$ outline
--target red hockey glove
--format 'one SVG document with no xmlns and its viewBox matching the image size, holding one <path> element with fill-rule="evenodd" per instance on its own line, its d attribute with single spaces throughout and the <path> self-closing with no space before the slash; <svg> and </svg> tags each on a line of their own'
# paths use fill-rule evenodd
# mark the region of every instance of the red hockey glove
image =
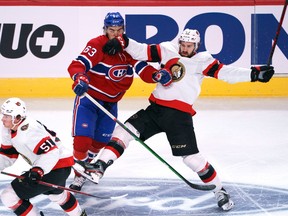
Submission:
<svg viewBox="0 0 288 216">
<path fill-rule="evenodd" d="M 272 66 L 254 66 L 256 67 L 251 67 L 251 81 L 253 82 L 257 81 L 264 82 L 264 83 L 269 82 L 269 81 L 272 77 L 274 73 L 274 67 Z"/>
<path fill-rule="evenodd" d="M 32 186 L 37 184 L 39 180 L 41 180 L 44 174 L 44 171 L 39 167 L 34 167 L 32 168 L 28 171 L 23 174 L 24 178 L 23 177 L 23 182 L 25 182 Z"/>
<path fill-rule="evenodd" d="M 158 82 L 162 84 L 162 85 L 166 87 L 167 86 L 169 86 L 172 82 L 172 77 L 171 72 L 166 69 L 163 68 L 156 72 L 152 75 L 152 79 L 156 82 Z"/>
<path fill-rule="evenodd" d="M 72 88 L 76 95 L 80 96 L 84 94 L 84 93 L 88 91 L 89 83 L 89 81 L 87 75 L 83 74 L 84 73 L 79 73 L 74 76 L 74 82 L 72 86 Z"/>
<path fill-rule="evenodd" d="M 122 35 L 120 35 L 108 41 L 107 42 L 102 48 L 103 52 L 109 55 L 113 55 L 119 52 L 121 52 L 127 47 L 129 42 L 129 38 L 124 34 Z"/>
</svg>

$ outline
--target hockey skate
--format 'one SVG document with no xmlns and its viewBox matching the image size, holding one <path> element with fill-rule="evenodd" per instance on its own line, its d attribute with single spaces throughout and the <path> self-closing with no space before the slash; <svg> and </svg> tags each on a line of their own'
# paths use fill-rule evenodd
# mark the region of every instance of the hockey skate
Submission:
<svg viewBox="0 0 288 216">
<path fill-rule="evenodd" d="M 82 211 L 80 216 L 87 216 L 86 211 L 84 210 Z"/>
<path fill-rule="evenodd" d="M 103 177 L 104 173 L 108 166 L 109 166 L 114 163 L 112 162 L 114 161 L 110 160 L 106 163 L 105 162 L 101 160 L 98 160 L 94 163 L 90 165 L 93 165 L 95 169 L 95 172 L 91 173 L 90 173 L 92 177 L 96 182 L 96 179 L 98 184 L 99 182 L 99 180 Z"/>
<path fill-rule="evenodd" d="M 79 176 L 75 175 L 74 180 L 70 186 L 68 187 L 74 190 L 81 191 L 82 187 L 84 184 L 86 180 L 85 177 L 81 176 Z"/>
<path fill-rule="evenodd" d="M 82 161 L 75 160 L 75 164 L 72 166 L 74 170 L 78 173 L 83 177 L 96 184 L 98 184 L 99 180 L 99 178 L 97 178 L 97 175 L 91 175 L 96 172 L 96 170 L 93 164 L 92 164 Z"/>
<path fill-rule="evenodd" d="M 112 159 L 111 161 L 110 159 L 106 164 L 105 162 L 101 160 L 97 160 L 93 165 L 96 171 L 95 173 L 101 178 L 103 178 L 101 177 L 105 174 L 104 173 L 108 166 L 112 165 L 113 163 Z"/>
<path fill-rule="evenodd" d="M 232 209 L 234 206 L 234 202 L 230 199 L 230 195 L 228 194 L 224 188 L 222 188 L 222 189 L 214 193 L 215 197 L 217 201 L 218 206 L 224 210 L 224 211 L 228 211 Z"/>
<path fill-rule="evenodd" d="M 73 165 L 73 169 L 85 178 L 94 183 L 97 184 L 99 183 L 100 177 L 101 179 L 107 167 L 113 163 L 113 161 L 111 160 L 106 164 L 105 162 L 101 160 L 98 160 L 94 163 L 88 163 L 81 161 L 74 161 L 77 162 Z"/>
</svg>

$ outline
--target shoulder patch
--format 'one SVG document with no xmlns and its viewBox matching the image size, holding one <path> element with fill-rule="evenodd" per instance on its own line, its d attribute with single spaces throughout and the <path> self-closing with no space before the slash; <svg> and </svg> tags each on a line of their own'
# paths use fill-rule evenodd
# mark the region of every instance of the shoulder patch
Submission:
<svg viewBox="0 0 288 216">
<path fill-rule="evenodd" d="M 20 129 L 23 131 L 27 130 L 29 126 L 29 122 L 28 124 L 22 126 Z"/>
</svg>

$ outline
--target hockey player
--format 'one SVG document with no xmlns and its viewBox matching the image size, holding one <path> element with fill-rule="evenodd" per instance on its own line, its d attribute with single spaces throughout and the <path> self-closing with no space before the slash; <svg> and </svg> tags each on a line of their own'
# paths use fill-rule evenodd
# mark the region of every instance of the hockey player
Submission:
<svg viewBox="0 0 288 216">
<path fill-rule="evenodd" d="M 163 79 L 159 80 L 152 79 L 152 75 L 156 72 L 167 76 L 171 75 L 166 70 L 158 71 L 147 63 L 134 60 L 127 52 L 121 51 L 114 55 L 108 55 L 101 50 L 108 40 L 116 37 L 124 33 L 124 20 L 119 12 L 112 12 L 107 14 L 104 20 L 104 34 L 90 40 L 79 56 L 69 65 L 68 70 L 71 77 L 74 81 L 72 87 L 76 95 L 74 103 L 72 137 L 73 135 L 73 153 L 75 161 L 83 166 L 88 173 L 93 171 L 94 168 L 88 164 L 108 142 L 115 127 L 115 122 L 106 115 L 85 97 L 80 97 L 87 92 L 116 117 L 118 112 L 117 103 L 129 88 L 133 81 L 134 71 L 138 74 L 142 80 L 148 83 L 154 83 L 159 81 L 164 82 Z M 69 187 L 76 190 L 80 190 L 86 179 L 80 175 L 76 171 L 74 181 Z"/>
<path fill-rule="evenodd" d="M 40 180 L 53 184 L 64 186 L 71 171 L 71 167 L 74 163 L 72 154 L 62 145 L 60 140 L 56 135 L 56 133 L 50 130 L 44 125 L 38 121 L 31 118 L 26 115 L 26 107 L 24 102 L 18 98 L 10 98 L 4 102 L 1 108 L 2 120 L 3 124 L 2 131 L 2 142 L 0 150 L 0 171 L 14 164 L 20 154 L 27 163 L 31 165 L 31 169 L 22 174 L 23 179 L 15 178 L 9 186 L 2 191 L 1 196 L 2 203 L 13 211 L 17 215 L 35 216 L 40 215 L 37 209 L 29 200 L 41 194 L 47 195 L 50 200 L 58 204 L 69 216 L 86 216 L 85 212 L 80 206 L 73 194 L 68 191 L 45 186 L 38 184 L 37 181 Z"/>
<path fill-rule="evenodd" d="M 104 50 L 108 53 L 116 53 L 127 46 L 125 50 L 135 59 L 144 60 L 154 62 L 161 62 L 162 67 L 171 70 L 173 82 L 168 86 L 157 84 L 156 88 L 149 97 L 150 105 L 144 110 L 142 109 L 129 118 L 125 123 L 125 126 L 142 140 L 144 141 L 152 136 L 161 132 L 165 132 L 174 156 L 179 156 L 183 158 L 183 162 L 193 171 L 197 173 L 202 181 L 207 184 L 212 184 L 216 185 L 214 192 L 219 207 L 226 211 L 232 209 L 234 204 L 228 193 L 224 188 L 215 169 L 199 151 L 196 140 L 195 135 L 192 116 L 196 113 L 193 108 L 193 104 L 200 93 L 201 82 L 205 76 L 211 77 L 231 83 L 257 81 L 264 82 L 268 82 L 275 72 L 272 66 L 251 67 L 250 69 L 234 67 L 222 64 L 207 52 L 197 52 L 200 44 L 200 35 L 197 30 L 189 29 L 185 29 L 180 36 L 178 44 L 170 42 L 164 42 L 154 45 L 141 44 L 123 35 L 120 40 L 125 42 L 124 46 L 120 48 L 119 38 L 111 39 L 105 46 Z M 114 161 L 120 157 L 128 146 L 130 141 L 135 139 L 129 133 L 120 126 L 116 126 L 111 139 L 99 156 L 95 164 L 99 178 L 103 176 L 105 169 Z"/>
</svg>

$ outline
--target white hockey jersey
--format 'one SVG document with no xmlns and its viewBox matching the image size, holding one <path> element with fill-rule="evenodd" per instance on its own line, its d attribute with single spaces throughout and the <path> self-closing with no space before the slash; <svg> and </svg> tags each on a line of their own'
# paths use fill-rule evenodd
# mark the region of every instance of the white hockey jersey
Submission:
<svg viewBox="0 0 288 216">
<path fill-rule="evenodd" d="M 129 39 L 129 44 L 125 50 L 134 58 L 138 60 L 151 61 L 153 60 L 153 56 L 158 55 L 160 62 L 160 64 L 167 68 L 172 72 L 173 80 L 172 85 L 165 87 L 158 83 L 155 89 L 150 96 L 149 100 L 161 105 L 177 109 L 194 115 L 196 113 L 192 107 L 195 101 L 200 94 L 202 81 L 205 76 L 212 77 L 229 83 L 246 82 L 251 81 L 251 69 L 235 67 L 222 64 L 210 54 L 207 52 L 199 52 L 190 58 L 186 57 L 182 57 L 179 53 L 179 49 L 178 45 L 170 42 L 163 42 L 157 45 L 153 52 L 150 45 L 139 43 L 132 39 Z"/>
<path fill-rule="evenodd" d="M 56 133 L 47 129 L 44 125 L 37 121 L 29 117 L 22 121 L 18 127 L 17 131 L 12 131 L 2 126 L 2 142 L 0 150 L 0 170 L 12 165 L 16 160 L 20 154 L 25 160 L 28 163 L 33 167 L 41 167 L 46 175 L 48 173 L 52 170 L 65 167 L 71 167 L 74 163 L 72 153 L 62 145 L 60 140 L 56 137 Z"/>
</svg>

